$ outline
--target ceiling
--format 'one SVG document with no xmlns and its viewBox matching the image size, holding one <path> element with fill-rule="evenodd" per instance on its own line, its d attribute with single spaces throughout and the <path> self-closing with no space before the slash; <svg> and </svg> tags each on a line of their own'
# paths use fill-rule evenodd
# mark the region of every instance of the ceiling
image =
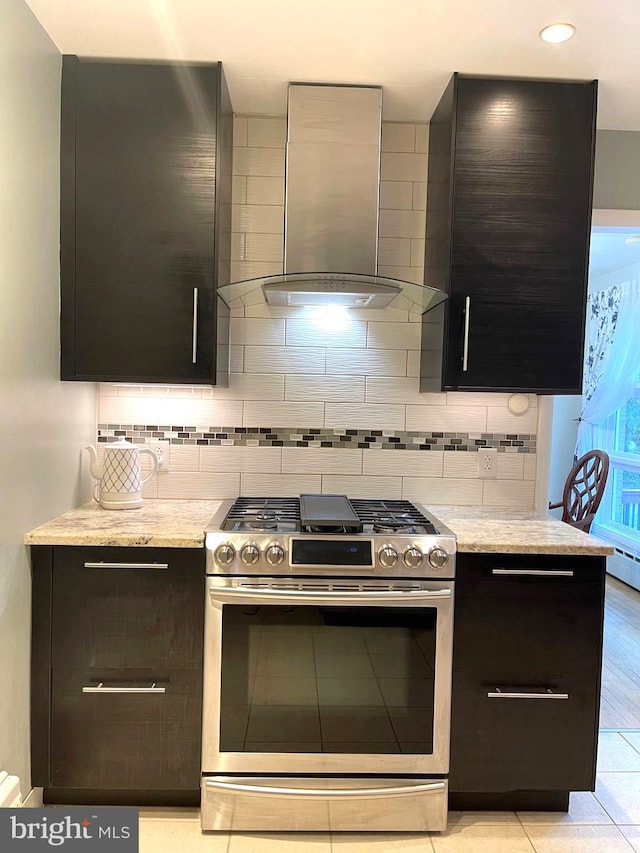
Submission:
<svg viewBox="0 0 640 853">
<path fill-rule="evenodd" d="M 61 52 L 83 55 L 224 62 L 235 113 L 286 114 L 286 84 L 291 81 L 382 85 L 384 89 L 384 119 L 428 121 L 452 71 L 492 75 L 600 79 L 598 126 L 602 129 L 640 130 L 640 16 L 638 0 L 442 0 L 26 0 Z M 562 45 L 548 45 L 537 34 L 546 23 L 569 21 L 578 29 L 573 39 Z"/>
</svg>

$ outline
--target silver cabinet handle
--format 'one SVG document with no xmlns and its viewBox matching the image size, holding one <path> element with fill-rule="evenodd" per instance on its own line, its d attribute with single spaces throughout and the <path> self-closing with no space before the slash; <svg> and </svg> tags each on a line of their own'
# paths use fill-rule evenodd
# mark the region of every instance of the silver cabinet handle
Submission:
<svg viewBox="0 0 640 853">
<path fill-rule="evenodd" d="M 166 693 L 166 688 L 162 687 L 157 687 L 155 682 L 149 687 L 105 687 L 102 681 L 96 686 L 84 686 L 81 693 L 115 694 L 113 693 L 124 694 L 147 694 L 151 693 L 162 694 Z"/>
<path fill-rule="evenodd" d="M 249 587 L 234 588 L 210 587 L 210 597 L 216 601 L 234 603 L 269 602 L 281 604 L 323 604 L 329 606 L 358 604 L 385 605 L 385 604 L 426 602 L 452 598 L 452 592 L 448 589 L 429 591 L 422 590 L 381 592 L 380 593 L 355 591 L 351 592 L 333 591 L 310 592 L 299 590 L 268 589 Z"/>
<path fill-rule="evenodd" d="M 464 335 L 463 346 L 462 369 L 465 373 L 468 368 L 469 342 L 470 312 L 470 304 L 471 300 L 470 296 L 466 296 L 465 299 L 464 322 Z"/>
<path fill-rule="evenodd" d="M 491 570 L 493 575 L 529 576 L 573 577 L 574 573 L 573 570 L 560 570 L 528 569 L 513 569 L 495 568 Z"/>
<path fill-rule="evenodd" d="M 108 562 L 85 562 L 83 567 L 91 569 L 169 569 L 169 563 L 150 563 Z"/>
<path fill-rule="evenodd" d="M 514 692 L 504 691 L 497 687 L 494 692 L 488 692 L 486 697 L 494 699 L 550 699 L 569 700 L 569 694 L 555 692 L 548 688 L 546 689 L 542 688 L 540 691 L 522 692 Z"/>
<path fill-rule="evenodd" d="M 316 799 L 340 801 L 351 799 L 388 798 L 407 796 L 423 793 L 443 791 L 446 787 L 444 782 L 392 787 L 353 789 L 324 789 L 275 787 L 207 780 L 205 784 L 207 788 L 258 796 L 277 797 L 288 797 L 302 799 Z"/>
<path fill-rule="evenodd" d="M 192 363 L 196 365 L 197 359 L 197 340 L 198 318 L 198 299 L 199 289 L 196 287 L 193 288 L 193 309 L 192 332 Z"/>
</svg>

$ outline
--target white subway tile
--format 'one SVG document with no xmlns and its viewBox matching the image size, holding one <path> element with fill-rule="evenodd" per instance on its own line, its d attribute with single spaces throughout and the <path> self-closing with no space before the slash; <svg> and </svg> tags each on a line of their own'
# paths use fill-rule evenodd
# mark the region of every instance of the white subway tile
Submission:
<svg viewBox="0 0 640 853">
<path fill-rule="evenodd" d="M 245 496 L 261 496 L 292 497 L 307 493 L 321 493 L 321 475 L 263 474 L 242 473 L 240 477 L 241 494 Z"/>
<path fill-rule="evenodd" d="M 455 406 L 462 405 L 483 406 L 506 407 L 507 402 L 509 395 L 502 393 L 478 392 L 453 392 L 446 392 L 447 405 L 451 405 Z"/>
<path fill-rule="evenodd" d="M 400 499 L 402 481 L 400 477 L 392 476 L 351 476 L 327 475 L 322 477 L 322 493 L 346 494 L 350 497 L 357 498 L 392 499 Z"/>
<path fill-rule="evenodd" d="M 522 415 L 516 415 L 511 413 L 506 406 L 502 407 L 489 406 L 487 409 L 487 432 L 511 434 L 523 433 L 528 434 L 537 434 L 537 407 L 530 408 L 527 412 Z"/>
<path fill-rule="evenodd" d="M 461 479 L 470 478 L 474 479 L 478 477 L 478 454 L 475 452 L 464 452 L 444 451 L 444 467 L 443 469 L 444 477 L 454 479 Z"/>
<path fill-rule="evenodd" d="M 484 480 L 483 497 L 482 504 L 486 506 L 496 506 L 518 508 L 528 508 L 533 507 L 534 500 L 535 482 L 524 480 Z"/>
<path fill-rule="evenodd" d="M 227 401 L 201 398 L 185 399 L 173 397 L 138 397 L 102 398 L 100 407 L 99 422 L 106 423 L 189 425 L 241 425 L 243 401 Z"/>
<path fill-rule="evenodd" d="M 422 284 L 424 277 L 424 271 L 423 267 L 416 267 L 404 266 L 404 267 L 379 265 L 378 274 L 407 281 L 413 282 L 417 284 Z M 394 305 L 399 305 L 403 297 L 398 296 L 394 301 Z M 408 310 L 415 304 L 406 299 L 406 306 Z"/>
<path fill-rule="evenodd" d="M 246 178 L 246 203 L 253 205 L 284 205 L 284 182 L 282 178 L 277 177 L 250 176 Z M 235 197 L 233 202 L 237 204 Z"/>
<path fill-rule="evenodd" d="M 411 266 L 411 240 L 404 238 L 389 238 L 381 237 L 378 242 L 378 259 L 380 264 L 385 265 Z"/>
<path fill-rule="evenodd" d="M 415 146 L 415 125 L 411 123 L 387 122 L 382 122 L 382 152 L 414 152 Z"/>
<path fill-rule="evenodd" d="M 416 124 L 415 152 L 424 154 L 428 153 L 429 131 L 429 124 Z"/>
<path fill-rule="evenodd" d="M 232 179 L 232 204 L 245 204 L 247 196 L 247 177 L 240 175 L 234 175 Z"/>
<path fill-rule="evenodd" d="M 302 307 L 285 307 L 273 306 L 263 301 L 245 307 L 245 316 L 249 317 L 264 318 L 276 318 L 285 319 L 297 317 L 310 309 Z"/>
<path fill-rule="evenodd" d="M 279 205 L 241 205 L 233 204 L 232 209 L 232 232 L 245 232 L 273 234 L 280 234 L 284 232 L 284 207 Z"/>
<path fill-rule="evenodd" d="M 286 319 L 286 346 L 358 347 L 366 347 L 367 324 L 347 318 L 343 320 L 340 326 L 332 328 L 325 318 L 314 317 Z"/>
<path fill-rule="evenodd" d="M 245 257 L 242 259 L 251 262 L 264 262 L 277 264 L 280 272 L 282 266 L 284 250 L 283 234 L 246 233 L 245 238 Z"/>
<path fill-rule="evenodd" d="M 255 426 L 285 427 L 301 426 L 305 427 L 318 428 L 324 426 L 324 410 L 325 406 L 323 402 L 301 403 L 266 401 L 245 401 L 243 425 L 248 427 Z"/>
<path fill-rule="evenodd" d="M 285 341 L 285 320 L 278 319 L 232 318 L 230 322 L 230 340 L 233 345 L 245 345 L 258 346 L 283 345 Z"/>
<path fill-rule="evenodd" d="M 282 473 L 344 474 L 362 474 L 362 457 L 363 451 L 359 449 L 352 450 L 309 447 L 283 447 L 282 452 Z"/>
<path fill-rule="evenodd" d="M 325 372 L 325 347 L 295 347 L 245 346 L 244 369 L 246 373 L 313 373 L 320 374 Z"/>
<path fill-rule="evenodd" d="M 244 369 L 244 346 L 229 346 L 229 369 L 230 373 L 243 373 Z"/>
<path fill-rule="evenodd" d="M 425 211 L 426 209 L 426 183 L 418 182 L 414 182 L 413 185 L 412 207 L 414 210 Z"/>
<path fill-rule="evenodd" d="M 231 261 L 246 261 L 246 233 L 234 232 L 231 236 Z"/>
<path fill-rule="evenodd" d="M 477 505 L 482 504 L 482 483 L 487 481 L 469 479 L 425 478 L 403 477 L 402 498 L 424 504 Z"/>
<path fill-rule="evenodd" d="M 528 453 L 530 454 L 521 454 L 524 460 L 523 465 L 523 478 L 526 480 L 536 480 L 536 469 L 537 457 L 535 453 L 534 454 Z M 552 495 L 552 500 L 557 500 L 553 497 Z"/>
<path fill-rule="evenodd" d="M 286 140 L 286 117 L 248 117 L 248 145 L 251 147 L 264 148 L 284 148 Z"/>
<path fill-rule="evenodd" d="M 166 478 L 159 478 L 158 497 L 165 499 L 225 499 L 237 497 L 240 493 L 240 474 L 222 474 L 198 472 L 196 473 L 169 473 Z"/>
<path fill-rule="evenodd" d="M 331 374 L 343 374 L 394 376 L 406 376 L 406 370 L 407 354 L 405 350 L 348 349 L 328 348 L 327 353 L 326 373 Z"/>
<path fill-rule="evenodd" d="M 333 375 L 286 375 L 284 398 L 288 400 L 333 402 L 351 402 L 358 401 L 365 402 L 365 377 L 352 375 L 343 376 Z"/>
<path fill-rule="evenodd" d="M 283 149 L 269 148 L 234 148 L 233 157 L 233 175 L 284 177 L 285 173 L 285 155 Z"/>
<path fill-rule="evenodd" d="M 387 322 L 409 322 L 409 311 L 405 308 L 399 308 L 395 307 L 387 307 L 379 309 L 350 309 L 350 314 L 353 319 L 366 321 Z"/>
<path fill-rule="evenodd" d="M 422 239 L 411 239 L 411 259 L 410 261 L 412 266 L 421 268 L 424 266 L 425 246 L 425 241 L 423 237 Z"/>
<path fill-rule="evenodd" d="M 418 406 L 408 405 L 406 416 L 407 430 L 418 430 L 468 432 L 473 431 L 486 432 L 486 409 L 482 407 L 444 406 Z"/>
<path fill-rule="evenodd" d="M 248 120 L 246 117 L 238 116 L 234 116 L 233 123 L 233 147 L 247 147 L 248 125 Z M 235 150 L 234 152 L 234 159 L 235 157 Z"/>
<path fill-rule="evenodd" d="M 382 238 L 388 237 L 389 238 L 399 237 L 410 238 L 423 238 L 425 233 L 425 217 L 423 211 L 409 210 L 380 210 L 379 215 L 379 236 Z"/>
<path fill-rule="evenodd" d="M 421 352 L 419 351 L 407 351 L 407 377 L 416 378 L 420 376 L 420 366 Z"/>
<path fill-rule="evenodd" d="M 158 499 L 158 475 L 155 475 L 142 485 L 142 495 L 143 499 Z"/>
<path fill-rule="evenodd" d="M 171 452 L 170 470 L 166 475 L 163 473 L 157 475 L 162 479 L 176 472 L 197 472 L 199 468 L 200 447 L 191 445 L 171 445 Z"/>
<path fill-rule="evenodd" d="M 497 480 L 524 480 L 524 462 L 525 454 L 521 454 L 517 453 L 497 453 Z"/>
<path fill-rule="evenodd" d="M 100 397 L 113 397 L 118 396 L 118 389 L 115 385 L 108 383 L 98 383 L 98 391 Z"/>
<path fill-rule="evenodd" d="M 236 473 L 281 473 L 282 453 L 281 447 L 249 446 L 213 446 L 209 445 L 200 447 L 200 471 Z"/>
<path fill-rule="evenodd" d="M 388 323 L 368 322 L 367 327 L 367 349 L 373 349 L 390 350 L 394 349 L 415 350 L 420 349 L 420 326 L 413 323 Z"/>
<path fill-rule="evenodd" d="M 380 196 L 379 205 L 380 209 L 405 209 L 409 210 L 413 208 L 414 194 L 414 183 L 406 181 L 381 181 L 380 186 Z"/>
<path fill-rule="evenodd" d="M 355 404 L 345 403 L 326 403 L 326 408 L 324 425 L 329 428 L 340 427 L 355 429 L 374 429 L 405 430 L 405 405 L 385 405 L 362 403 Z"/>
<path fill-rule="evenodd" d="M 383 448 L 381 452 L 370 450 L 363 450 L 363 475 L 374 475 L 428 477 L 441 477 L 443 473 L 443 451 L 392 450 Z"/>
<path fill-rule="evenodd" d="M 445 394 L 420 394 L 417 378 L 411 377 L 367 377 L 365 398 L 367 403 L 391 403 L 436 406 L 443 406 L 447 403 Z"/>
<path fill-rule="evenodd" d="M 232 373 L 229 379 L 229 384 L 228 388 L 216 387 L 212 388 L 209 396 L 220 399 L 235 400 L 284 400 L 284 382 L 285 378 L 283 374 Z"/>
<path fill-rule="evenodd" d="M 427 165 L 427 158 L 426 154 L 418 153 L 387 153 L 383 152 L 381 155 L 381 180 L 396 181 L 401 181 L 422 182 L 426 181 Z"/>
<path fill-rule="evenodd" d="M 233 281 L 241 281 L 273 275 L 281 274 L 283 270 L 282 262 L 253 261 L 249 262 L 236 261 L 232 261 L 231 268 L 231 276 Z M 256 288 L 256 301 L 258 298 L 261 304 L 264 300 L 261 289 L 258 285 Z M 259 236 L 257 235 L 246 235 L 253 237 Z M 249 299 L 247 304 L 251 304 L 251 299 Z"/>
</svg>

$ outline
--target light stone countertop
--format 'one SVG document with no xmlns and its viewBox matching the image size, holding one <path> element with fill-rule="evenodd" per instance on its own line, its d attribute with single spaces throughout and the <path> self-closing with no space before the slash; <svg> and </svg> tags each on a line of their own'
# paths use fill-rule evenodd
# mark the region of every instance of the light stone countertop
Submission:
<svg viewBox="0 0 640 853">
<path fill-rule="evenodd" d="M 137 510 L 105 510 L 93 502 L 71 511 L 27 533 L 24 540 L 27 545 L 127 546 L 198 548 L 203 546 L 206 527 L 219 506 L 221 501 L 149 499 Z M 528 510 L 464 506 L 425 505 L 426 509 L 456 535 L 458 552 L 474 552 L 607 555 L 614 553 L 611 546 L 553 518 Z"/>
<path fill-rule="evenodd" d="M 545 515 L 531 510 L 469 506 L 449 506 L 424 504 L 425 508 L 455 534 L 457 539 L 457 550 L 461 552 L 553 554 L 611 555 L 614 551 L 612 546 L 595 537 Z"/>
<path fill-rule="evenodd" d="M 221 502 L 216 500 L 155 500 L 145 500 L 141 508 L 126 510 L 105 510 L 93 502 L 71 511 L 27 533 L 24 538 L 25 544 L 32 545 L 119 546 L 199 548 L 204 546 L 205 529 Z"/>
</svg>

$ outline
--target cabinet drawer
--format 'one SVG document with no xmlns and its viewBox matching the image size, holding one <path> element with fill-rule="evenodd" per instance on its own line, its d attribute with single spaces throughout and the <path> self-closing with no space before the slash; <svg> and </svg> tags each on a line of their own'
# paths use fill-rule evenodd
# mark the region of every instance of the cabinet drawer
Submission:
<svg viewBox="0 0 640 853">
<path fill-rule="evenodd" d="M 457 571 L 454 646 L 454 670 L 473 672 L 491 679 L 503 678 L 516 684 L 553 682 L 570 674 L 578 680 L 585 679 L 596 689 L 599 670 L 603 609 L 604 557 L 587 557 L 485 554 L 481 555 L 459 555 Z"/>
<path fill-rule="evenodd" d="M 51 754 L 51 785 L 59 788 L 130 789 L 194 789 L 198 787 L 200 774 L 202 684 L 202 669 L 148 672 L 127 670 L 118 672 L 54 671 L 52 681 Z"/>
<path fill-rule="evenodd" d="M 204 609 L 204 550 L 136 548 L 61 548 L 54 549 L 52 624 L 52 656 L 55 668 L 72 670 L 100 668 L 151 668 L 160 665 L 165 669 L 200 667 L 202 662 Z"/>
<path fill-rule="evenodd" d="M 524 790 L 590 790 L 595 782 L 594 723 L 597 716 L 597 694 L 576 687 L 575 682 L 561 679 L 550 685 L 544 682 L 500 685 L 489 679 L 479 679 L 470 673 L 455 673 L 453 681 L 452 736 L 450 787 L 454 792 L 490 792 Z M 567 699 L 551 698 L 488 698 L 496 689 L 533 696 L 551 686 L 556 696 L 569 694 Z"/>
</svg>

